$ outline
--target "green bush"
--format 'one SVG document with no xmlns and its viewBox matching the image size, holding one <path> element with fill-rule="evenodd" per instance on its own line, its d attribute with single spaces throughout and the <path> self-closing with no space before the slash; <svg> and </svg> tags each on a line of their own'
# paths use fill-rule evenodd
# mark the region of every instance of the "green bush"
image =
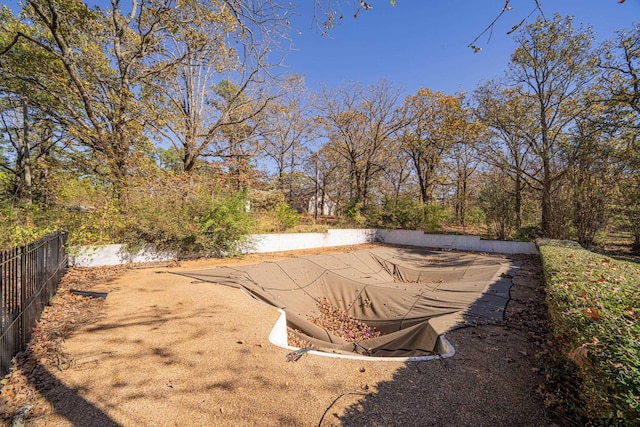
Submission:
<svg viewBox="0 0 640 427">
<path fill-rule="evenodd" d="M 385 200 L 384 204 L 377 208 L 375 211 L 371 210 L 372 222 L 379 226 L 393 228 L 415 229 L 420 227 L 424 217 L 424 212 L 423 205 L 414 199 L 402 197 L 397 200 Z"/>
<path fill-rule="evenodd" d="M 127 243 L 129 247 L 137 248 L 146 243 L 155 244 L 158 248 L 178 251 L 180 255 L 235 254 L 240 250 L 245 236 L 252 232 L 253 222 L 247 211 L 245 194 L 241 192 L 224 196 L 220 190 L 194 178 L 177 177 L 156 183 L 150 189 L 130 194 L 128 204 L 120 217 L 127 223 L 118 239 L 118 243 Z"/>
<path fill-rule="evenodd" d="M 246 209 L 246 199 L 244 193 L 239 193 L 232 195 L 220 198 L 215 201 L 212 208 L 202 219 L 202 225 L 201 229 L 207 239 L 203 249 L 219 255 L 222 254 L 234 255 L 239 253 L 246 241 L 246 237 L 251 231 L 253 222 Z"/>
<path fill-rule="evenodd" d="M 384 204 L 377 207 L 370 207 L 367 213 L 369 222 L 379 227 L 399 228 L 408 229 L 423 229 L 429 232 L 440 231 L 451 216 L 451 209 L 434 202 L 425 205 L 420 200 L 404 197 L 397 200 L 385 200 Z M 352 217 L 358 215 L 352 212 L 353 208 L 347 210 L 347 215 Z"/>
<path fill-rule="evenodd" d="M 522 227 L 517 230 L 514 239 L 521 241 L 533 241 L 542 235 L 542 229 L 538 226 L 532 225 L 528 225 Z"/>
<path fill-rule="evenodd" d="M 14 206 L 7 204 L 0 207 L 0 223 L 4 225 L 0 230 L 0 250 L 9 248 L 22 246 L 35 241 L 59 229 L 54 222 L 50 220 L 47 210 L 36 204 L 12 207 Z"/>
<path fill-rule="evenodd" d="M 615 260 L 583 249 L 577 244 L 570 244 L 565 241 L 537 240 L 542 258 L 547 289 L 547 299 L 555 334 L 563 348 L 563 352 L 578 366 L 582 381 L 581 392 L 586 406 L 583 414 L 588 418 L 622 418 L 631 425 L 640 419 L 640 294 L 637 287 L 640 282 L 640 266 L 635 263 Z"/>
<path fill-rule="evenodd" d="M 469 225 L 474 226 L 483 226 L 486 222 L 486 214 L 484 210 L 480 207 L 474 206 L 469 211 L 466 216 L 466 221 Z"/>
<path fill-rule="evenodd" d="M 130 235 L 132 230 L 129 226 L 127 218 L 116 204 L 110 201 L 102 205 L 87 207 L 83 209 L 71 209 L 52 213 L 57 214 L 58 220 L 62 227 L 69 230 L 69 244 L 73 246 L 76 245 L 96 245 L 116 243 L 123 243 L 130 239 Z"/>
<path fill-rule="evenodd" d="M 281 232 L 282 231 L 290 229 L 298 225 L 302 216 L 286 202 L 281 202 L 277 207 L 275 211 L 275 215 Z"/>
<path fill-rule="evenodd" d="M 363 214 L 362 209 L 363 211 L 363 206 L 362 202 L 351 201 L 346 207 L 344 213 L 345 217 L 350 221 L 358 226 L 363 226 L 367 221 L 367 217 Z"/>
<path fill-rule="evenodd" d="M 429 232 L 439 231 L 451 216 L 452 210 L 435 202 L 431 202 L 425 205 L 420 204 L 424 212 L 424 216 L 420 226 Z"/>
<path fill-rule="evenodd" d="M 51 204 L 45 209 L 35 203 L 17 207 L 8 202 L 0 208 L 0 220 L 9 227 L 4 227 L 0 235 L 0 242 L 3 247 L 18 246 L 35 240 L 57 229 L 68 229 L 70 246 L 98 245 L 123 242 L 132 251 L 150 243 L 162 250 L 174 250 L 181 255 L 236 254 L 245 242 L 245 237 L 254 231 L 254 222 L 246 208 L 246 197 L 244 193 L 224 194 L 225 189 L 208 177 L 166 173 L 150 174 L 143 176 L 130 178 L 130 186 L 120 198 L 115 198 L 109 188 L 91 179 L 60 175 L 56 177 L 56 192 Z M 288 225 L 296 220 L 290 212 L 282 211 L 288 214 L 283 220 Z"/>
</svg>

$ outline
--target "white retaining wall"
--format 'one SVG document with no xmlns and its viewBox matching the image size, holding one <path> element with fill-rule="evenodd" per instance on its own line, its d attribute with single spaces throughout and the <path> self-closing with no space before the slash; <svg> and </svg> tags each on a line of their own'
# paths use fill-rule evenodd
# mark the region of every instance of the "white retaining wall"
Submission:
<svg viewBox="0 0 640 427">
<path fill-rule="evenodd" d="M 377 232 L 377 240 L 384 243 L 417 246 L 450 250 L 464 250 L 495 253 L 516 254 L 538 254 L 535 244 L 531 242 L 520 242 L 489 240 L 484 240 L 477 236 L 457 235 L 429 234 L 421 231 L 409 230 L 385 230 L 379 229 Z"/>
<path fill-rule="evenodd" d="M 178 255 L 174 252 L 162 252 L 158 251 L 151 245 L 146 246 L 133 254 L 126 251 L 126 245 L 118 244 L 77 247 L 71 247 L 69 257 L 71 266 L 84 267 L 110 266 L 131 263 L 160 262 L 175 260 Z"/>
<path fill-rule="evenodd" d="M 330 229 L 323 233 L 305 233 L 271 234 L 260 234 L 252 236 L 245 252 L 250 253 L 263 253 L 314 248 L 331 247 L 376 242 L 377 229 Z"/>
<path fill-rule="evenodd" d="M 424 247 L 449 250 L 465 250 L 496 253 L 519 254 L 538 254 L 535 244 L 528 242 L 515 242 L 488 240 L 483 240 L 475 236 L 428 234 L 421 231 L 407 230 L 359 229 L 336 229 L 321 233 L 259 234 L 252 236 L 244 251 L 246 253 L 262 253 L 360 244 L 378 241 L 384 243 Z M 136 262 L 162 262 L 176 259 L 176 253 L 155 251 L 152 246 L 148 246 L 133 254 L 126 252 L 123 245 L 103 245 L 103 246 L 71 248 L 70 265 L 82 267 L 108 266 Z"/>
</svg>

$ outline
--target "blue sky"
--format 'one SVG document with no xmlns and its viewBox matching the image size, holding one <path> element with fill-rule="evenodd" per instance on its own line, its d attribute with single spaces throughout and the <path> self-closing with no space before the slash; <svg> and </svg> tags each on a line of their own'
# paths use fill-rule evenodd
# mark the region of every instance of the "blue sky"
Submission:
<svg viewBox="0 0 640 427">
<path fill-rule="evenodd" d="M 367 0 L 373 9 L 358 12 L 357 18 L 353 18 L 358 0 L 321 0 L 325 3 L 339 3 L 344 17 L 328 35 L 323 36 L 313 23 L 313 0 L 291 0 L 296 8 L 296 17 L 290 21 L 297 31 L 291 33 L 293 50 L 286 55 L 282 72 L 303 74 L 308 88 L 318 91 L 323 85 L 333 89 L 343 83 L 357 81 L 367 85 L 384 78 L 402 90 L 405 95 L 412 94 L 422 87 L 451 94 L 461 91 L 472 92 L 482 80 L 502 75 L 515 48 L 513 36 L 505 33 L 514 25 L 518 23 L 535 8 L 535 0 L 510 0 L 512 9 L 503 15 L 496 25 L 490 42 L 486 35 L 475 43 L 482 51 L 475 53 L 468 46 L 495 18 L 504 4 L 504 0 L 396 0 L 396 6 L 392 7 L 389 0 Z M 576 28 L 580 23 L 592 26 L 598 42 L 614 37 L 617 29 L 630 28 L 634 22 L 640 22 L 640 0 L 627 0 L 620 5 L 617 0 L 540 0 L 546 17 L 552 17 L 556 13 L 573 16 Z M 17 9 L 18 0 L 0 0 L 4 4 Z M 102 4 L 108 0 L 94 0 L 89 3 Z M 528 21 L 535 20 L 535 13 Z"/>
<path fill-rule="evenodd" d="M 513 0 L 509 3 L 513 9 L 503 15 L 496 25 L 491 39 L 487 44 L 487 36 L 481 39 L 475 44 L 483 50 L 475 54 L 468 46 L 493 20 L 504 6 L 504 0 L 398 0 L 394 8 L 388 0 L 367 0 L 374 7 L 367 11 L 361 10 L 354 20 L 355 5 L 342 6 L 344 17 L 336 28 L 325 37 L 312 27 L 312 0 L 297 0 L 300 16 L 291 22 L 301 33 L 292 35 L 295 50 L 289 53 L 285 60 L 286 72 L 304 74 L 308 88 L 318 90 L 324 85 L 331 89 L 349 81 L 358 81 L 366 85 L 381 79 L 387 79 L 402 90 L 404 94 L 414 94 L 421 86 L 448 93 L 474 90 L 480 81 L 501 75 L 507 68 L 510 56 L 515 48 L 513 36 L 505 33 L 514 25 L 518 23 L 535 8 L 535 0 Z M 574 27 L 582 23 L 593 27 L 598 42 L 615 37 L 615 30 L 631 27 L 634 22 L 640 22 L 640 0 L 628 0 L 620 5 L 617 0 L 540 0 L 546 17 L 552 18 L 555 13 L 574 16 Z"/>
</svg>

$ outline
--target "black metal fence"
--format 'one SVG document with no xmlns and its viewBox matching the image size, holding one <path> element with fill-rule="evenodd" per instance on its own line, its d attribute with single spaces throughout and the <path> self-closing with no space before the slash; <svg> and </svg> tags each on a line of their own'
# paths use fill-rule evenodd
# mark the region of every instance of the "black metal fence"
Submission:
<svg viewBox="0 0 640 427">
<path fill-rule="evenodd" d="M 58 231 L 26 246 L 14 248 L 0 252 L 0 305 L 1 315 L 0 358 L 0 371 L 3 376 L 9 371 L 12 365 L 12 359 L 17 353 L 25 348 L 32 335 L 32 329 L 35 325 L 44 308 L 50 301 L 56 291 L 68 265 L 68 258 L 66 248 L 67 235 L 66 231 Z"/>
</svg>

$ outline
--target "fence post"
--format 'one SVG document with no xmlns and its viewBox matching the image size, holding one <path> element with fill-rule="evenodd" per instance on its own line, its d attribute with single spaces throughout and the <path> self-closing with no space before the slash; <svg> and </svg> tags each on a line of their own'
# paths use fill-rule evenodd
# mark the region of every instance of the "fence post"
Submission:
<svg viewBox="0 0 640 427">
<path fill-rule="evenodd" d="M 25 310 L 27 299 L 27 278 L 28 274 L 27 269 L 27 258 L 29 251 L 29 245 L 26 245 L 21 248 L 21 263 L 20 270 L 21 268 L 20 281 L 20 311 L 19 315 L 20 319 L 20 336 L 19 347 L 21 351 L 26 344 L 25 337 L 28 336 L 26 329 L 29 325 L 25 320 Z"/>
</svg>

